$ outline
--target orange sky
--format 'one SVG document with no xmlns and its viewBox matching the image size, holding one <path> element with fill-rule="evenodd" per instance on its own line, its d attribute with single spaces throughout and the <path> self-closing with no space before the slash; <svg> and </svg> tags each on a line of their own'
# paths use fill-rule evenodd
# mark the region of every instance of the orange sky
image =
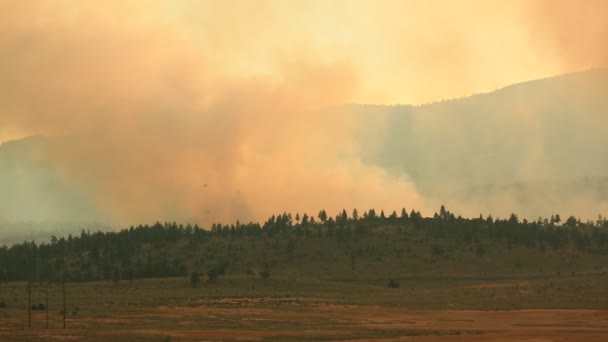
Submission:
<svg viewBox="0 0 608 342">
<path fill-rule="evenodd" d="M 606 1 L 495 1 L 184 1 L 0 1 L 0 141 L 36 134 L 70 136 L 77 140 L 63 146 L 53 157 L 61 163 L 64 177 L 95 199 L 96 205 L 119 222 L 149 219 L 151 211 L 200 218 L 201 212 L 214 212 L 215 218 L 234 218 L 238 213 L 258 219 L 273 211 L 326 207 L 338 210 L 343 206 L 372 206 L 398 209 L 406 200 L 419 207 L 424 206 L 409 179 L 391 179 L 384 170 L 363 165 L 356 149 L 348 143 L 356 126 L 345 113 L 319 114 L 319 110 L 345 103 L 416 104 L 490 91 L 508 84 L 606 64 Z M 212 194 L 200 194 L 199 185 L 215 181 Z M 169 201 L 171 208 L 157 200 L 160 193 L 181 198 Z M 301 196 L 314 186 L 328 191 Z M 259 194 L 264 193 L 264 203 L 253 203 Z M 95 152 L 96 160 L 86 158 Z"/>
<path fill-rule="evenodd" d="M 327 99 L 317 106 L 346 102 L 391 104 L 398 103 L 416 104 L 490 91 L 512 83 L 605 65 L 607 56 L 602 39 L 608 32 L 604 19 L 608 5 L 603 0 L 592 0 L 583 2 L 536 0 L 446 1 L 196 1 L 179 0 L 170 2 L 138 1 L 81 2 L 65 1 L 7 1 L 0 4 L 0 41 L 4 42 L 0 67 L 14 75 L 0 86 L 11 89 L 15 80 L 50 77 L 46 82 L 57 82 L 61 87 L 82 86 L 88 80 L 99 80 L 112 88 L 130 78 L 152 78 L 169 69 L 174 82 L 206 83 L 212 88 L 243 79 L 262 78 L 279 83 L 289 83 L 292 70 L 309 66 L 337 66 L 348 84 L 348 94 Z M 31 133 L 30 124 L 1 121 L 0 141 Z M 199 94 L 184 94 L 192 102 L 206 101 Z M 48 83 L 40 92 L 51 93 L 55 91 Z M 79 70 L 67 63 L 83 63 Z M 8 113 L 7 117 L 27 114 Z M 72 55 L 61 59 L 61 53 Z M 108 94 L 98 94 L 102 100 Z"/>
</svg>

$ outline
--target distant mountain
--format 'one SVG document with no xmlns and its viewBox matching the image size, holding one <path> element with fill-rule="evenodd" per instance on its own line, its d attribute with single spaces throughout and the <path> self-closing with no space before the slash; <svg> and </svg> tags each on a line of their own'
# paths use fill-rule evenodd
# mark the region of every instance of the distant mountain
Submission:
<svg viewBox="0 0 608 342">
<path fill-rule="evenodd" d="M 360 133 L 359 140 L 364 161 L 386 168 L 396 175 L 407 175 L 412 179 L 420 193 L 432 202 L 441 202 L 472 215 L 475 211 L 505 214 L 516 210 L 533 218 L 558 211 L 594 218 L 600 213 L 608 216 L 608 70 L 600 69 L 565 75 L 513 85 L 493 92 L 420 106 L 350 106 L 362 122 L 382 120 L 387 123 L 370 130 L 367 125 Z"/>
<path fill-rule="evenodd" d="M 0 188 L 3 194 L 0 198 L 0 218 L 8 220 L 25 220 L 29 221 L 50 220 L 62 220 L 69 217 L 76 221 L 93 217 L 95 213 L 85 194 L 80 193 L 61 175 L 61 166 L 56 163 L 51 152 L 52 146 L 57 138 L 41 137 L 31 137 L 26 139 L 8 142 L 0 145 Z"/>
<path fill-rule="evenodd" d="M 444 204 L 454 211 L 468 216 L 493 214 L 504 218 L 513 211 L 530 219 L 559 213 L 564 217 L 573 215 L 586 219 L 608 214 L 608 70 L 601 69 L 571 74 L 513 85 L 493 92 L 419 106 L 348 105 L 337 109 L 327 109 L 329 116 L 333 110 L 348 111 L 359 125 L 354 139 L 364 163 L 380 167 L 395 177 L 409 178 L 429 209 Z M 56 229 L 51 227 L 76 227 L 95 222 L 104 222 L 104 213 L 97 212 L 95 199 L 66 174 L 60 156 L 61 147 L 74 142 L 67 137 L 31 137 L 0 144 L 0 243 L 10 235 L 13 240 Z"/>
<path fill-rule="evenodd" d="M 80 193 L 61 173 L 61 166 L 53 160 L 52 147 L 59 138 L 43 137 L 30 137 L 25 139 L 7 142 L 0 145 L 0 244 L 18 241 L 46 239 L 52 234 L 64 234 L 78 232 L 100 218 L 86 194 Z"/>
</svg>

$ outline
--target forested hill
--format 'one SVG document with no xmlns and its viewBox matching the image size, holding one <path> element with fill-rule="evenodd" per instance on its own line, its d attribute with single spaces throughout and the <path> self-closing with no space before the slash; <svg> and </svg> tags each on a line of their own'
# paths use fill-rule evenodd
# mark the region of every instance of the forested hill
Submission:
<svg viewBox="0 0 608 342">
<path fill-rule="evenodd" d="M 514 211 L 529 219 L 558 212 L 589 218 L 608 211 L 608 154 L 604 151 L 608 143 L 608 136 L 605 132 L 608 120 L 608 69 L 596 69 L 512 85 L 489 93 L 419 106 L 350 106 L 363 123 L 359 136 L 359 146 L 363 160 L 390 172 L 411 179 L 420 195 L 438 207 L 442 204 L 468 215 L 475 215 L 480 212 L 506 216 Z"/>
<path fill-rule="evenodd" d="M 205 274 L 210 281 L 224 274 L 259 276 L 318 277 L 341 279 L 377 279 L 422 276 L 478 276 L 499 277 L 517 274 L 529 276 L 566 273 L 597 272 L 608 260 L 608 221 L 601 217 L 594 222 L 581 222 L 572 216 L 564 220 L 558 215 L 532 222 L 521 220 L 514 214 L 507 219 L 457 217 L 443 207 L 432 217 L 424 218 L 416 211 L 386 214 L 370 210 L 360 214 L 355 209 L 350 215 L 345 211 L 331 218 L 322 210 L 316 218 L 285 213 L 271 217 L 262 224 L 255 223 L 224 225 L 214 223 L 208 231 L 197 226 L 170 223 L 139 226 L 116 232 L 81 232 L 80 236 L 53 237 L 49 243 L 26 242 L 0 248 L 0 272 L 4 280 L 67 281 L 110 280 L 117 281 L 139 278 L 187 276 L 193 273 Z"/>
</svg>

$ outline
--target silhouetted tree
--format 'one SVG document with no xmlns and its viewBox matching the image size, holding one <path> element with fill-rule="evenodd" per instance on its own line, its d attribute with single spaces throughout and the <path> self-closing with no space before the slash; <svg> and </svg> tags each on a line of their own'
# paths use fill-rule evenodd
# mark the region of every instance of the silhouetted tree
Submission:
<svg viewBox="0 0 608 342">
<path fill-rule="evenodd" d="M 406 220 L 408 219 L 408 215 L 406 209 L 404 208 L 402 208 L 401 213 L 401 219 Z"/>
<path fill-rule="evenodd" d="M 302 222 L 300 223 L 304 226 L 308 225 L 309 221 L 309 217 L 305 212 L 302 217 Z"/>
<path fill-rule="evenodd" d="M 326 212 L 324 211 L 326 210 L 321 210 L 318 215 L 318 217 L 321 222 L 321 223 L 325 223 L 328 217 Z"/>
</svg>

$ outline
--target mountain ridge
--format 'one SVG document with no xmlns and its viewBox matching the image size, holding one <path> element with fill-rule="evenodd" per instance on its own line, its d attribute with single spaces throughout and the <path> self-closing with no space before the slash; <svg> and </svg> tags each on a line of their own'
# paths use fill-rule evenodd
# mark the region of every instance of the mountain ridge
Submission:
<svg viewBox="0 0 608 342">
<path fill-rule="evenodd" d="M 328 114 L 341 110 L 347 110 L 356 124 L 353 143 L 362 162 L 386 170 L 391 176 L 409 179 L 431 209 L 444 204 L 466 215 L 491 214 L 504 217 L 513 211 L 530 218 L 558 213 L 589 218 L 608 212 L 608 155 L 603 151 L 608 142 L 605 131 L 608 120 L 608 69 L 592 69 L 584 71 L 517 83 L 490 92 L 418 106 L 412 105 L 374 105 L 350 104 L 327 110 Z M 93 198 L 70 183 L 70 179 L 58 174 L 61 167 L 53 156 L 53 145 L 69 142 L 69 137 L 34 136 L 0 143 L 0 186 L 5 190 L 0 199 L 0 221 L 97 221 L 105 217 L 97 211 Z"/>
</svg>

